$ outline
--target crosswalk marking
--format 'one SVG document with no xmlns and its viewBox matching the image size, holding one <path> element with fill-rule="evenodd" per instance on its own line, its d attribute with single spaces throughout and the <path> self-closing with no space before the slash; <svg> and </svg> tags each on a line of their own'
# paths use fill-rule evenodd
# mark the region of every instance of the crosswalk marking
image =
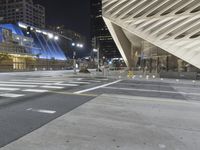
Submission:
<svg viewBox="0 0 200 150">
<path fill-rule="evenodd" d="M 65 79 L 52 79 L 46 78 L 34 79 L 29 79 L 31 78 L 27 79 L 28 80 L 37 80 L 44 81 L 42 80 L 47 81 L 63 81 Z"/>
<path fill-rule="evenodd" d="M 48 92 L 48 90 L 38 89 L 26 89 L 21 91 L 28 92 L 32 92 L 39 93 L 43 93 Z"/>
<path fill-rule="evenodd" d="M 16 81 L 19 82 L 17 81 L 22 82 L 38 82 L 38 80 L 10 80 L 12 81 Z M 44 81 L 41 82 L 45 83 L 55 83 L 55 81 L 47 81 L 48 80 Z M 60 81 L 56 81 L 57 82 L 58 82 Z M 61 82 L 62 82 L 61 80 L 60 83 Z M 64 82 L 65 81 L 63 81 L 63 82 Z"/>
<path fill-rule="evenodd" d="M 51 92 L 54 90 L 59 90 L 63 89 L 67 87 L 76 87 L 86 84 L 84 85 L 88 85 L 92 83 L 98 83 L 102 81 L 94 80 L 90 80 L 88 79 L 84 80 L 84 78 L 71 79 L 71 77 L 69 80 L 61 79 L 46 79 L 28 78 L 24 78 L 26 79 L 20 78 L 22 79 L 18 79 L 4 80 L 0 81 L 0 97 L 15 98 L 25 96 L 32 93 L 42 93 Z"/>
<path fill-rule="evenodd" d="M 28 78 L 25 80 L 30 80 L 43 81 L 55 81 L 56 82 L 65 80 L 67 80 L 62 78 L 58 77 L 60 78 Z"/>
<path fill-rule="evenodd" d="M 0 97 L 6 97 L 11 98 L 15 98 L 24 96 L 24 94 L 20 94 L 6 93 L 2 93 L 4 94 L 0 94 Z"/>
<path fill-rule="evenodd" d="M 12 88 L 0 87 L 0 91 L 16 91 L 21 89 L 19 88 Z"/>
<path fill-rule="evenodd" d="M 78 78 L 75 80 L 80 81 L 84 78 Z"/>
<path fill-rule="evenodd" d="M 40 83 L 35 82 L 29 83 L 31 82 L 19 82 L 21 81 L 15 82 L 11 82 L 13 81 L 8 82 L 0 81 L 0 84 L 23 84 L 21 85 L 25 84 L 26 86 L 26 84 L 31 85 L 48 85 L 53 83 L 44 83 L 40 82 Z"/>
<path fill-rule="evenodd" d="M 64 86 L 72 86 L 70 87 L 80 86 L 76 84 L 67 84 L 57 83 L 53 85 Z"/>
<path fill-rule="evenodd" d="M 68 83 L 80 84 L 90 84 L 90 82 L 81 82 L 71 81 Z"/>
<path fill-rule="evenodd" d="M 57 86 L 41 86 L 42 88 L 53 89 L 63 89 L 65 87 Z"/>
<path fill-rule="evenodd" d="M 28 85 L 14 84 L 0 84 L 0 86 L 5 87 L 3 86 L 8 87 L 26 87 L 33 88 L 38 86 L 32 85 Z"/>
</svg>

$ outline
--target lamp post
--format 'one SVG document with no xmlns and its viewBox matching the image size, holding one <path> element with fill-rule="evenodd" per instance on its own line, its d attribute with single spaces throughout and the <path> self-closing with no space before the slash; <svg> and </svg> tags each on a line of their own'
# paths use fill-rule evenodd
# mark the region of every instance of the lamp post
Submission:
<svg viewBox="0 0 200 150">
<path fill-rule="evenodd" d="M 83 44 L 73 42 L 72 44 L 73 50 L 73 66 L 74 74 L 77 74 L 76 67 L 76 48 L 83 48 Z"/>
</svg>

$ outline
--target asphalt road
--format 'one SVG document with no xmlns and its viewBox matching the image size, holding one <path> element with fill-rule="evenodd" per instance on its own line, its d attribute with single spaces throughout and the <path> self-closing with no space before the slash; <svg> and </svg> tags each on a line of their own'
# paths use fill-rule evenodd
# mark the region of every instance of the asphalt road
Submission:
<svg viewBox="0 0 200 150">
<path fill-rule="evenodd" d="M 176 82 L 172 82 L 156 80 L 134 79 L 118 79 L 102 77 L 97 77 L 93 75 L 75 75 L 62 71 L 47 71 L 45 72 L 10 73 L 4 73 L 0 74 L 0 147 L 4 146 L 17 139 L 37 129 L 60 116 L 97 97 L 102 94 L 116 94 L 134 96 L 165 98 L 177 99 L 185 101 L 192 100 L 199 101 L 199 84 L 186 84 L 185 81 Z"/>
<path fill-rule="evenodd" d="M 73 92 L 78 91 L 89 88 L 98 86 L 107 83 L 113 80 L 104 80 L 104 78 L 96 78 L 88 76 L 89 77 L 83 76 L 84 77 L 78 76 L 78 77 L 63 71 L 57 71 L 55 72 L 40 72 L 18 73 L 4 73 L 0 74 L 0 147 L 4 146 L 13 141 L 37 129 L 58 117 L 72 110 L 96 97 L 98 95 L 88 94 L 73 94 Z"/>
</svg>

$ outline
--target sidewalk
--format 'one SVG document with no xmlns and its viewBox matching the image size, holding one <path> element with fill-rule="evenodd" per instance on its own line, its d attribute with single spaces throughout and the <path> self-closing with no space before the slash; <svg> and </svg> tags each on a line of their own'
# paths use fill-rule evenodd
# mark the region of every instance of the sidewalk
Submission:
<svg viewBox="0 0 200 150">
<path fill-rule="evenodd" d="M 169 78 L 163 78 L 157 77 L 157 76 L 153 74 L 149 75 L 144 75 L 137 73 L 134 72 L 134 74 L 132 78 L 130 78 L 126 75 L 129 73 L 125 70 L 119 70 L 115 71 L 110 71 L 105 74 L 105 75 L 101 72 L 93 72 L 91 75 L 95 76 L 111 78 L 116 79 L 121 79 L 128 80 L 126 79 L 131 80 L 152 82 L 163 83 L 171 84 L 188 85 L 197 87 L 200 86 L 200 80 L 181 79 Z"/>
<path fill-rule="evenodd" d="M 200 103 L 189 102 L 177 100 L 151 98 L 135 97 L 115 95 L 102 95 L 66 114 L 35 131 L 10 144 L 0 150 L 163 150 L 195 150 L 200 149 L 200 122 L 198 118 L 200 117 Z"/>
</svg>

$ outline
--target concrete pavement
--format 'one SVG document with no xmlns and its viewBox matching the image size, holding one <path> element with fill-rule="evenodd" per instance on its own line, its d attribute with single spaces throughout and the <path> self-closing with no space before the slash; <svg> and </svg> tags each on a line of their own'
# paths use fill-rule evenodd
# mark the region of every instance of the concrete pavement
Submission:
<svg viewBox="0 0 200 150">
<path fill-rule="evenodd" d="M 172 150 L 185 149 L 199 149 L 198 141 L 199 139 L 199 123 L 197 119 L 199 116 L 199 93 L 200 81 L 169 79 L 161 79 L 157 78 L 136 76 L 132 79 L 128 79 L 122 72 L 112 72 L 113 76 L 103 76 L 95 73 L 88 75 L 82 74 L 74 75 L 67 71 L 42 71 L 40 72 L 14 73 L 0 74 L 0 147 L 10 144 L 5 148 L 12 149 L 47 149 L 86 149 L 90 150 L 97 149 L 120 149 L 124 150 L 128 149 L 168 149 Z M 23 141 L 29 143 L 30 147 L 23 145 Z M 39 130 L 44 136 L 37 134 Z M 19 137 L 22 142 L 16 141 Z M 63 115 L 63 118 L 55 119 Z M 35 135 L 34 140 L 32 135 Z M 16 143 L 17 145 L 11 146 Z"/>
<path fill-rule="evenodd" d="M 200 122 L 198 118 L 200 117 L 200 103 L 196 102 L 191 102 L 179 100 L 158 98 L 153 98 L 104 94 L 62 116 L 37 130 L 0 149 L 3 150 L 67 150 L 65 149 L 74 150 L 163 150 L 196 150 L 200 149 Z"/>
</svg>

